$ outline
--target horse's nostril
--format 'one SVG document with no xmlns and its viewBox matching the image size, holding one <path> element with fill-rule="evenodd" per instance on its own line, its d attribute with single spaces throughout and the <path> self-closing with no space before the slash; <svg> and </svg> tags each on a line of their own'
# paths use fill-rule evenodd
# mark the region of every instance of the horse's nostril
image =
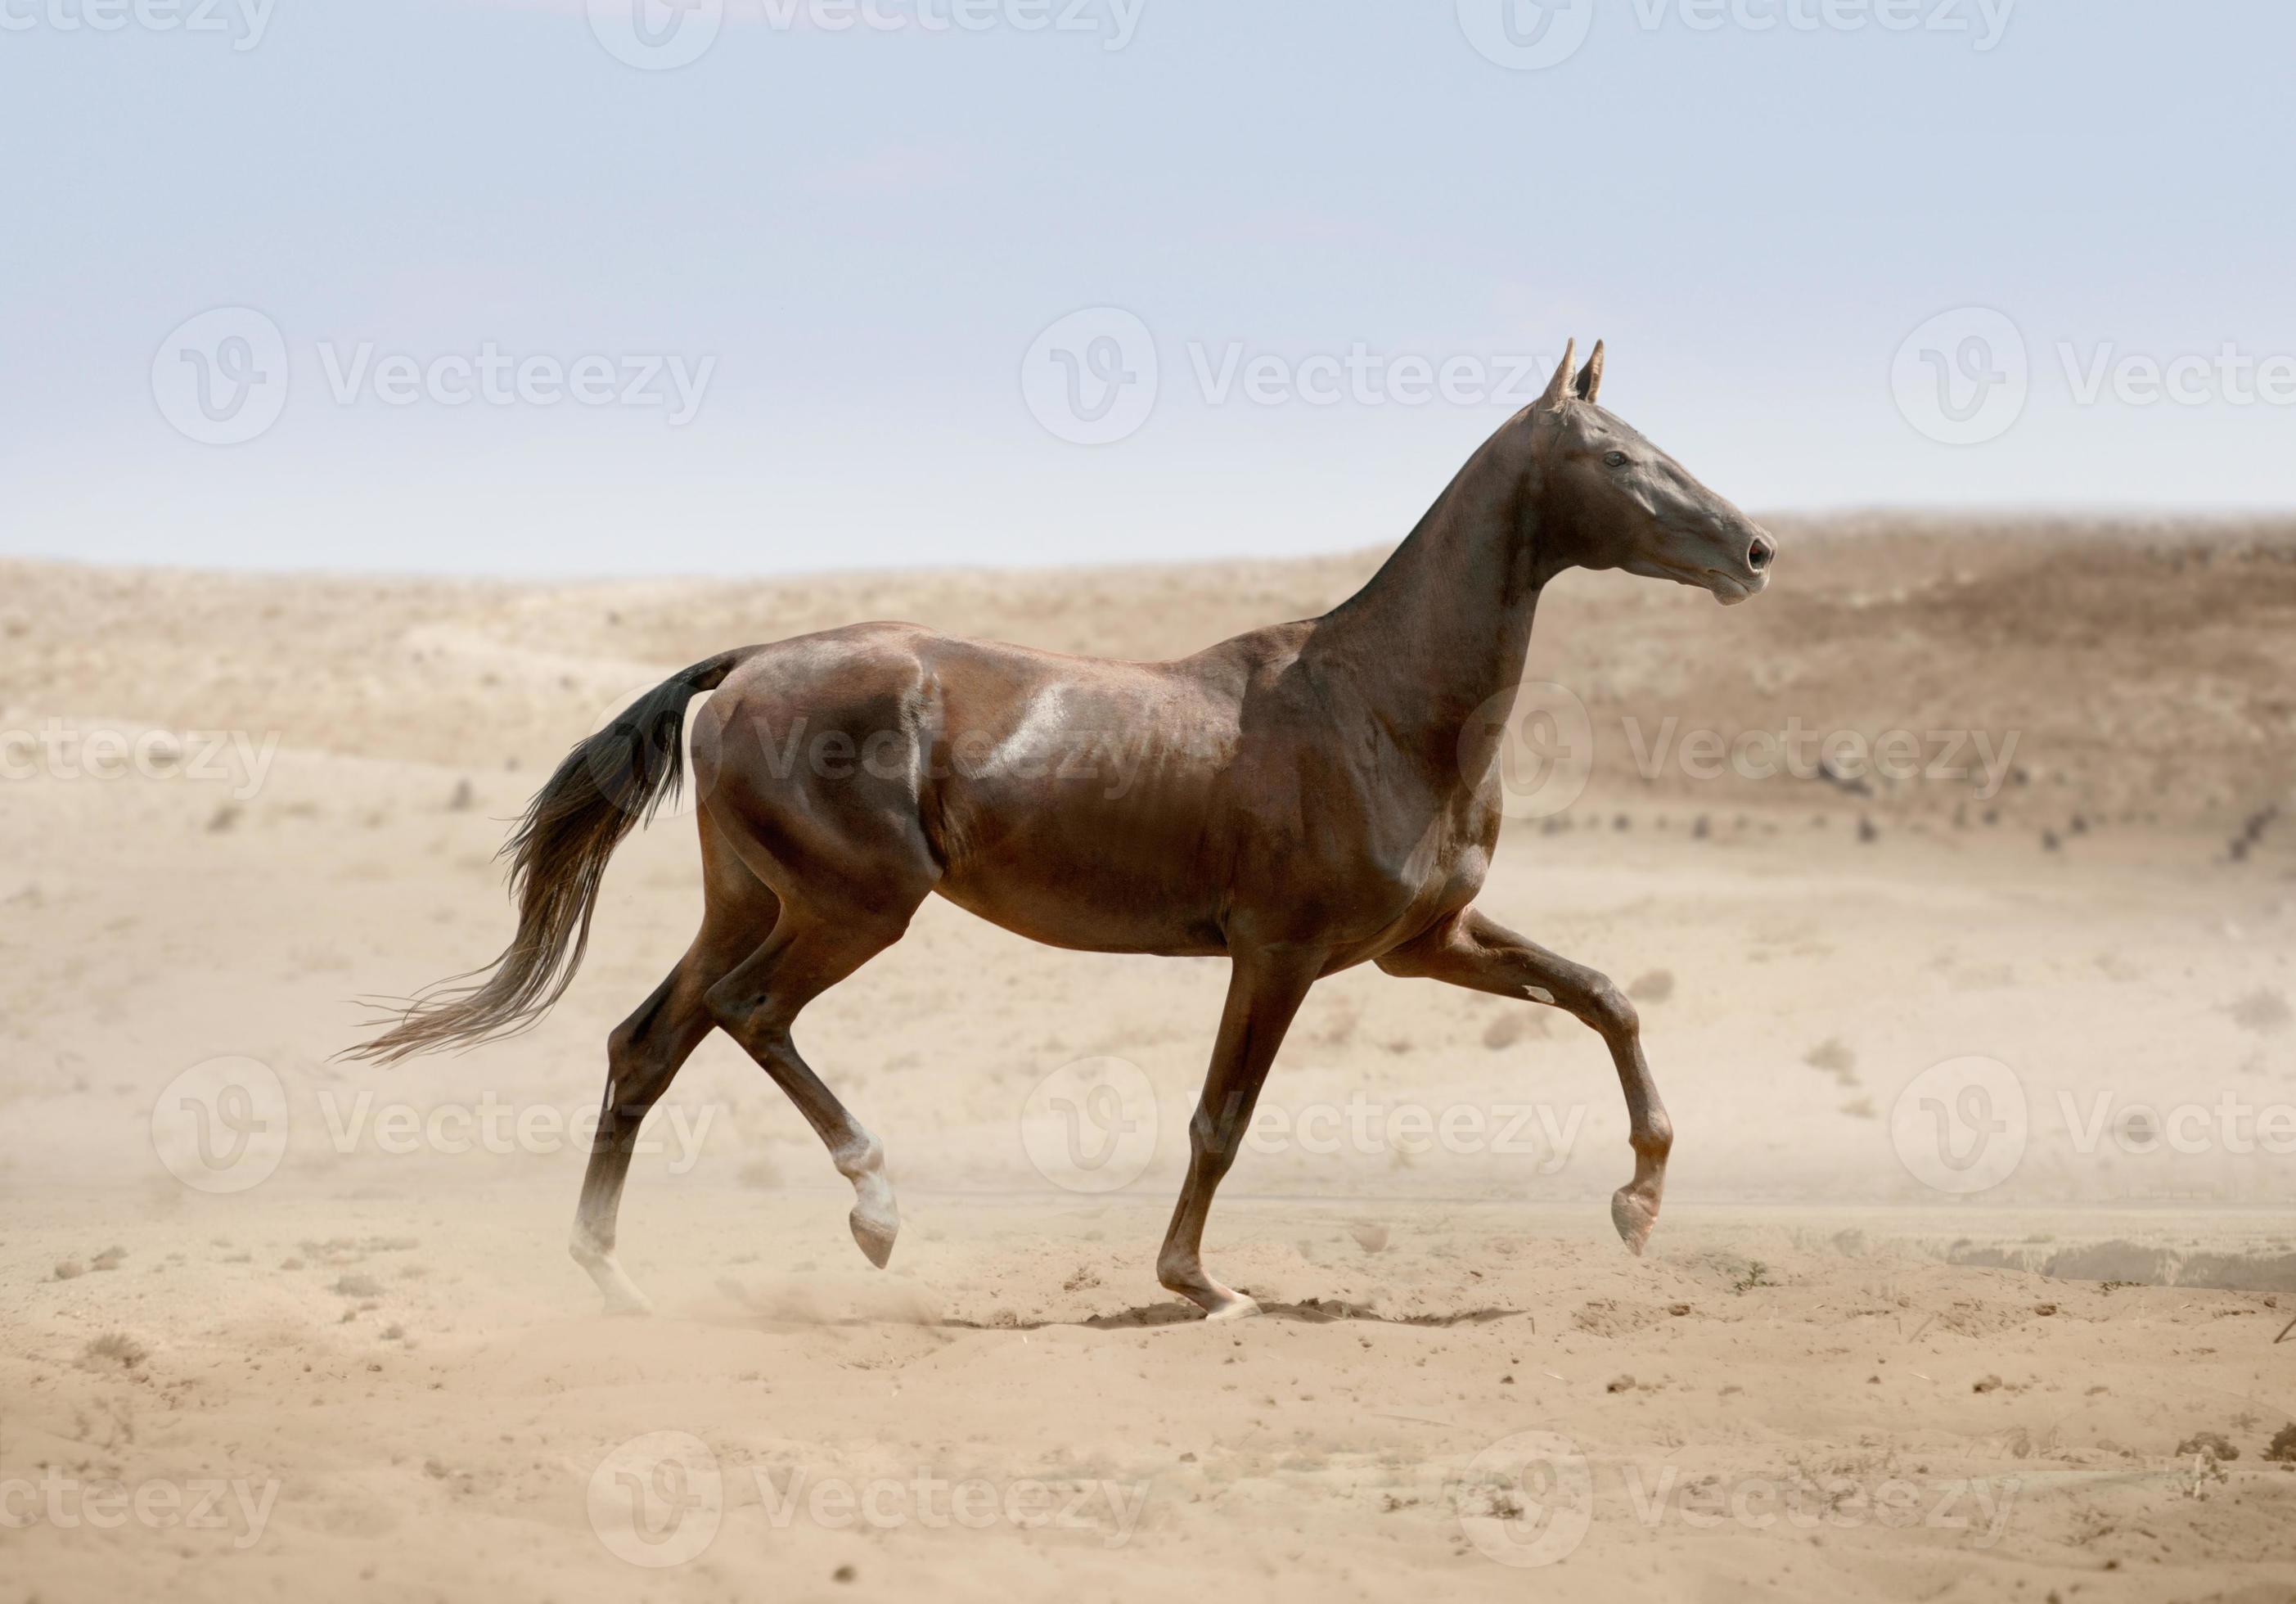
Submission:
<svg viewBox="0 0 2296 1604">
<path fill-rule="evenodd" d="M 1752 542 L 1747 555 L 1748 565 L 1757 572 L 1766 570 L 1775 556 L 1775 544 L 1767 536 L 1757 536 Z"/>
</svg>

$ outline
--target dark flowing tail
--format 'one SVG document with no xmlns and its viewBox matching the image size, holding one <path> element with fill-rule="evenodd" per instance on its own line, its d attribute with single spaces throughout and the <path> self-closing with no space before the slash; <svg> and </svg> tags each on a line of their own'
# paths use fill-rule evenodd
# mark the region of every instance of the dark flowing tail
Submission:
<svg viewBox="0 0 2296 1604">
<path fill-rule="evenodd" d="M 636 700 L 602 730 L 576 745 L 532 800 L 501 855 L 512 860 L 510 892 L 520 911 L 516 934 L 488 972 L 475 970 L 430 987 L 397 1010 L 397 1022 L 344 1056 L 385 1062 L 450 1046 L 470 1046 L 531 1027 L 569 987 L 586 950 L 595 899 L 611 856 L 631 829 L 679 792 L 683 782 L 685 712 L 694 696 L 716 688 L 756 647 L 721 654 L 682 670 Z"/>
</svg>

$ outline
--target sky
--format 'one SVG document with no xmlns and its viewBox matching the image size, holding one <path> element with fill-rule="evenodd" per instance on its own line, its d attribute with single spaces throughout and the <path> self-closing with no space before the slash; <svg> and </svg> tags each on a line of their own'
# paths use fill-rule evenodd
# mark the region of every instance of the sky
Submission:
<svg viewBox="0 0 2296 1604">
<path fill-rule="evenodd" d="M 0 553 L 136 563 L 537 576 L 1171 560 L 1360 547 L 1399 539 L 1478 443 L 1541 387 L 1567 340 L 1608 341 L 1603 402 L 1750 511 L 1921 506 L 2282 510 L 2296 503 L 2295 6 L 2263 0 L 0 0 Z"/>
</svg>

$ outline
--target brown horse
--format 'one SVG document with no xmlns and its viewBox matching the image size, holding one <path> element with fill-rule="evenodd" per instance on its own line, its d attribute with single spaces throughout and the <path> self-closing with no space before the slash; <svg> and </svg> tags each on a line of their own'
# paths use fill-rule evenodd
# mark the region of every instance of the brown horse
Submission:
<svg viewBox="0 0 2296 1604">
<path fill-rule="evenodd" d="M 686 704 L 713 689 L 692 731 L 706 907 L 695 941 L 653 994 L 611 1033 L 602 1121 L 584 1184 L 571 1247 L 616 1310 L 645 1306 L 613 1256 L 619 1202 L 640 1123 L 704 1036 L 722 1028 L 792 1098 L 857 1191 L 850 1228 L 869 1259 L 885 1263 L 898 1222 L 882 1148 L 800 1057 L 791 1032 L 805 1005 L 898 940 L 930 892 L 1036 942 L 1084 950 L 1228 957 L 1232 973 L 1209 1073 L 1191 1127 L 1191 1164 L 1158 1261 L 1160 1282 L 1219 1320 L 1257 1312 L 1201 1265 L 1205 1222 L 1289 1024 L 1315 981 L 1360 963 L 1564 1008 L 1603 1036 L 1624 1088 L 1636 1169 L 1611 1205 L 1619 1233 L 1639 1254 L 1657 1216 L 1672 1132 L 1640 1046 L 1636 1012 L 1609 979 L 1512 933 L 1472 907 L 1500 834 L 1497 760 L 1542 587 L 1566 568 L 1618 569 L 1696 586 L 1734 604 L 1764 589 L 1775 548 L 1768 535 L 1597 402 L 1601 344 L 1579 373 L 1567 350 L 1545 394 L 1485 441 L 1369 584 L 1324 617 L 1255 630 L 1174 662 L 1116 662 L 952 638 L 908 623 L 873 622 L 726 653 L 677 673 L 572 752 L 536 797 L 508 846 L 518 933 L 484 981 L 422 997 L 357 1054 L 385 1060 L 529 1025 L 570 983 L 610 854 L 636 823 L 680 785 Z M 1131 764 L 1120 788 L 1075 760 L 1112 749 Z"/>
</svg>

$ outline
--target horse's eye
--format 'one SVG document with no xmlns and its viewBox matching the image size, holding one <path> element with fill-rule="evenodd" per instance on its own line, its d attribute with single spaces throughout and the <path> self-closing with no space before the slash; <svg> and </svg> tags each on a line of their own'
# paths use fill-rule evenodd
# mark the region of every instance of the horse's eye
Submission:
<svg viewBox="0 0 2296 1604">
<path fill-rule="evenodd" d="M 1603 460 L 1607 465 L 1612 468 L 1620 468 L 1627 465 L 1629 459 L 1623 451 L 1612 450 L 1605 453 Z"/>
</svg>

